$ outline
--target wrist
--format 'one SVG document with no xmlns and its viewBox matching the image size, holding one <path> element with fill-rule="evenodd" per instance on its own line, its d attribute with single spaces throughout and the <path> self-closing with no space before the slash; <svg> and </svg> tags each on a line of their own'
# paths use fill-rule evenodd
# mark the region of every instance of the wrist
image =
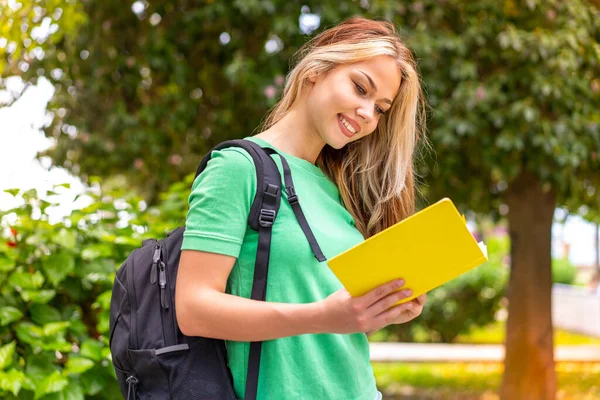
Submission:
<svg viewBox="0 0 600 400">
<path fill-rule="evenodd" d="M 324 306 L 322 301 L 315 302 L 306 304 L 307 308 L 307 325 L 309 333 L 313 334 L 328 333 L 326 328 L 326 324 L 327 320 Z"/>
</svg>

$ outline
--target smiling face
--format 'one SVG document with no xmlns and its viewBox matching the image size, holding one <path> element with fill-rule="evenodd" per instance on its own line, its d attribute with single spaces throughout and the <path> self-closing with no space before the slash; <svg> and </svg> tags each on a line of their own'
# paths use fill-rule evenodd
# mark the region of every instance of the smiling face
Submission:
<svg viewBox="0 0 600 400">
<path fill-rule="evenodd" d="M 310 123 L 320 136 L 323 141 L 335 149 L 339 149 L 351 142 L 371 134 L 376 128 L 379 121 L 388 110 L 399 89 L 401 78 L 401 73 L 396 61 L 392 58 L 387 56 L 377 56 L 366 61 L 337 67 L 327 73 L 311 78 L 312 86 L 306 97 L 306 106 Z"/>
</svg>

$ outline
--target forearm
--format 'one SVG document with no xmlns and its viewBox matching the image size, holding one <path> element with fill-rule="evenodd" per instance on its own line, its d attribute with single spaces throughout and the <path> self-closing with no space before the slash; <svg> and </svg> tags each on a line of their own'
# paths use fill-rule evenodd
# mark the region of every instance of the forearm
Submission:
<svg viewBox="0 0 600 400">
<path fill-rule="evenodd" d="M 238 341 L 262 341 L 291 336 L 312 333 L 321 333 L 323 329 L 320 307 L 318 303 L 294 304 L 267 302 L 252 300 L 211 290 L 197 292 L 179 305 L 182 309 L 177 311 L 181 329 L 184 334 L 191 336 L 199 336 Z"/>
</svg>

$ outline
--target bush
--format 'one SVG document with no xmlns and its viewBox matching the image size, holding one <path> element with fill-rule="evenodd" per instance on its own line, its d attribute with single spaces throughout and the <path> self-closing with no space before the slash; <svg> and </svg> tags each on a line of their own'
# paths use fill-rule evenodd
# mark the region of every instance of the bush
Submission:
<svg viewBox="0 0 600 400">
<path fill-rule="evenodd" d="M 572 265 L 567 258 L 561 259 L 552 259 L 552 282 L 555 283 L 570 285 L 574 284 L 576 279 L 577 269 L 573 264 Z"/>
<path fill-rule="evenodd" d="M 13 190 L 6 191 L 23 201 L 23 205 L 1 213 L 0 268 L 0 344 L 0 398 L 27 399 L 113 399 L 121 397 L 114 374 L 108 346 L 109 311 L 112 283 L 117 268 L 127 255 L 147 237 L 161 237 L 169 230 L 183 223 L 187 206 L 186 200 L 191 184 L 191 176 L 186 182 L 177 184 L 161 198 L 162 202 L 158 208 L 146 209 L 144 203 L 122 191 L 100 194 L 91 190 L 85 195 L 92 203 L 83 209 L 74 211 L 57 223 L 51 224 L 48 217 L 49 212 L 56 204 L 52 200 L 63 185 L 58 186 L 48 193 L 50 201 L 41 200 L 35 190 L 24 192 Z"/>
</svg>

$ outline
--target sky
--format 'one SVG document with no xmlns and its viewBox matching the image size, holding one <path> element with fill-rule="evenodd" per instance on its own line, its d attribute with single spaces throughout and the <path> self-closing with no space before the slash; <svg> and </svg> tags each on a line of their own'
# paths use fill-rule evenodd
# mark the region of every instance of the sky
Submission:
<svg viewBox="0 0 600 400">
<path fill-rule="evenodd" d="M 37 86 L 30 86 L 16 103 L 9 107 L 0 108 L 0 209 L 8 209 L 16 205 L 14 198 L 2 190 L 13 188 L 47 190 L 55 184 L 70 183 L 72 188 L 62 191 L 61 201 L 64 205 L 53 209 L 53 219 L 58 220 L 62 216 L 69 214 L 72 201 L 76 195 L 83 192 L 84 186 L 79 179 L 71 175 L 64 169 L 58 167 L 46 168 L 50 165 L 49 160 L 35 160 L 36 153 L 45 149 L 52 145 L 53 141 L 45 137 L 41 129 L 48 121 L 46 114 L 46 107 L 54 92 L 52 85 L 46 79 L 41 79 Z M 553 254 L 558 257 L 562 256 L 563 247 L 562 242 L 570 244 L 569 260 L 577 265 L 593 265 L 595 261 L 594 250 L 594 226 L 577 216 L 570 216 L 565 225 L 555 223 L 553 227 Z M 19 92 L 23 86 L 19 78 L 9 78 L 8 88 Z M 7 92 L 0 93 L 0 105 L 7 97 Z M 85 205 L 85 199 L 82 199 L 81 207 Z"/>
</svg>

